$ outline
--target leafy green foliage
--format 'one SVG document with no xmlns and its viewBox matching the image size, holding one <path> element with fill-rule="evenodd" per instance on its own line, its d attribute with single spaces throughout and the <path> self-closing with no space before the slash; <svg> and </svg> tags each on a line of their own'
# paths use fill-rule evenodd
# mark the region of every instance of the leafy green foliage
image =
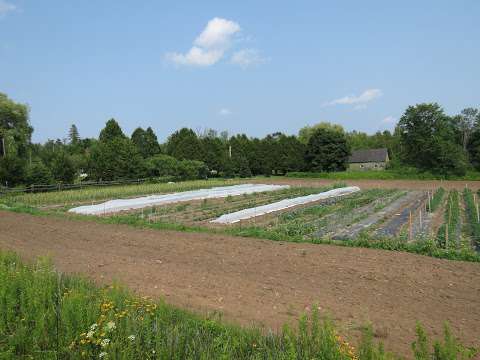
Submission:
<svg viewBox="0 0 480 360">
<path fill-rule="evenodd" d="M 338 131 L 326 128 L 318 128 L 311 136 L 307 146 L 305 158 L 308 169 L 312 171 L 328 172 L 335 171 L 341 171 L 347 169 L 347 161 L 350 154 L 350 150 L 344 133 L 338 132 Z"/>
<path fill-rule="evenodd" d="M 408 107 L 398 124 L 398 130 L 400 138 L 400 143 L 403 149 L 402 158 L 405 163 L 416 167 L 420 169 L 435 172 L 442 174 L 453 174 L 459 176 L 465 175 L 466 170 L 466 159 L 465 154 L 461 146 L 455 142 L 455 129 L 449 117 L 445 115 L 443 109 L 437 104 L 421 104 Z"/>
<path fill-rule="evenodd" d="M 315 310 L 310 318 L 302 317 L 299 322 L 299 331 L 295 332 L 286 327 L 278 334 L 263 335 L 259 330 L 228 326 L 215 319 L 202 318 L 172 307 L 162 302 L 155 302 L 148 298 L 135 297 L 123 289 L 115 285 L 99 289 L 90 282 L 79 278 L 66 277 L 56 273 L 47 261 L 40 261 L 33 267 L 23 265 L 18 257 L 10 253 L 0 253 L 0 305 L 2 317 L 0 324 L 0 352 L 4 358 L 29 357 L 76 358 L 93 358 L 140 359 L 157 358 L 180 359 L 247 359 L 258 358 L 281 359 L 298 359 L 313 358 L 347 360 L 352 350 L 339 341 L 331 322 L 319 320 Z"/>
<path fill-rule="evenodd" d="M 427 205 L 427 211 L 431 212 L 435 212 L 437 208 L 441 205 L 445 192 L 444 188 L 440 187 L 435 192 L 431 198 Z"/>
<path fill-rule="evenodd" d="M 116 120 L 112 118 L 112 119 L 108 120 L 105 127 L 101 130 L 99 137 L 99 141 L 104 142 L 112 141 L 113 140 L 117 138 L 126 138 L 126 137 L 123 132 Z"/>
<path fill-rule="evenodd" d="M 26 169 L 25 182 L 28 185 L 51 184 L 53 181 L 53 177 L 49 169 L 42 161 L 38 159 L 32 162 L 32 164 L 28 165 Z"/>
<path fill-rule="evenodd" d="M 171 135 L 168 139 L 166 146 L 166 150 L 167 154 L 181 160 L 189 159 L 190 160 L 202 160 L 202 151 L 199 139 L 193 130 L 186 128 L 182 128 Z"/>
<path fill-rule="evenodd" d="M 69 184 L 74 182 L 76 175 L 76 169 L 73 161 L 70 156 L 64 151 L 60 151 L 55 154 L 51 167 L 54 179 L 58 182 Z"/>
<path fill-rule="evenodd" d="M 477 205 L 474 200 L 473 194 L 471 190 L 465 187 L 463 194 L 466 208 L 466 213 L 468 221 L 467 229 L 469 234 L 474 242 L 476 247 L 480 249 L 480 223 L 478 222 Z"/>
<path fill-rule="evenodd" d="M 459 196 L 458 191 L 452 189 L 449 194 L 445 210 L 444 220 L 444 224 L 441 225 L 438 231 L 437 237 L 437 241 L 440 247 L 445 248 L 453 248 L 458 247 L 459 243 L 458 234 L 459 236 L 460 207 L 459 209 Z"/>
<path fill-rule="evenodd" d="M 143 159 L 135 146 L 130 139 L 123 137 L 115 137 L 107 141 L 100 141 L 92 147 L 89 162 L 89 175 L 94 179 L 99 180 L 130 179 L 140 177 L 143 173 L 143 168 L 144 164 Z"/>
<path fill-rule="evenodd" d="M 131 139 L 137 148 L 139 152 L 143 158 L 148 158 L 160 153 L 161 152 L 157 137 L 150 126 L 147 130 L 143 130 L 140 126 L 132 134 Z"/>
</svg>

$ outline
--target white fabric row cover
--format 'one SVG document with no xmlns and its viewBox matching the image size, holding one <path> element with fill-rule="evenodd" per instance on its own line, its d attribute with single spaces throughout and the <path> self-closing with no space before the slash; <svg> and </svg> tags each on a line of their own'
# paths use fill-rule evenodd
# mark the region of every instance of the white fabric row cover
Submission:
<svg viewBox="0 0 480 360">
<path fill-rule="evenodd" d="M 308 203 L 334 197 L 339 197 L 360 191 L 359 187 L 354 186 L 350 187 L 339 188 L 320 193 L 289 199 L 282 200 L 274 203 L 242 210 L 228 214 L 223 215 L 216 219 L 211 221 L 211 223 L 230 224 L 238 222 L 242 220 L 264 215 L 273 212 Z"/>
<path fill-rule="evenodd" d="M 216 187 L 209 189 L 203 189 L 160 195 L 154 195 L 129 199 L 120 199 L 108 201 L 100 204 L 82 206 L 70 209 L 69 212 L 88 215 L 99 215 L 108 214 L 128 210 L 139 209 L 152 206 L 163 205 L 185 201 L 200 200 L 214 198 L 220 198 L 239 195 L 273 191 L 290 188 L 288 185 L 243 184 L 239 185 Z"/>
</svg>

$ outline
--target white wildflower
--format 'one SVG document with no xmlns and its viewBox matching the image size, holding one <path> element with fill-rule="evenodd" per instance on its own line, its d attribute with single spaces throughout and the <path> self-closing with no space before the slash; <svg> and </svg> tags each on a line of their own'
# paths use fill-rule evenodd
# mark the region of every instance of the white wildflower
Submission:
<svg viewBox="0 0 480 360">
<path fill-rule="evenodd" d="M 111 321 L 107 323 L 106 326 L 106 330 L 109 331 L 115 329 L 116 327 L 115 323 L 112 321 Z"/>
<path fill-rule="evenodd" d="M 91 331 L 95 331 L 98 326 L 95 322 L 94 324 L 91 325 L 90 329 Z"/>
<path fill-rule="evenodd" d="M 107 352 L 102 352 L 99 354 L 99 358 L 103 358 L 103 357 L 107 356 Z"/>
<path fill-rule="evenodd" d="M 102 346 L 100 347 L 105 347 L 109 345 L 110 341 L 110 339 L 103 339 L 100 344 Z"/>
<path fill-rule="evenodd" d="M 128 338 L 130 341 L 134 341 L 136 337 L 134 336 L 136 335 L 132 335 L 128 336 Z"/>
<path fill-rule="evenodd" d="M 88 338 L 92 338 L 94 334 L 94 331 L 90 330 L 89 332 L 88 330 L 86 337 Z"/>
</svg>

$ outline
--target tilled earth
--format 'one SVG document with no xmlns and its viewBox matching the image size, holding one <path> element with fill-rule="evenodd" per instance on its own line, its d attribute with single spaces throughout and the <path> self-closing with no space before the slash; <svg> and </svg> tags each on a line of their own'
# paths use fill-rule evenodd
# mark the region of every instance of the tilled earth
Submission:
<svg viewBox="0 0 480 360">
<path fill-rule="evenodd" d="M 270 184 L 270 183 L 282 185 L 286 184 L 294 186 L 304 186 L 309 187 L 324 186 L 336 183 L 344 183 L 348 186 L 359 186 L 362 190 L 367 189 L 393 189 L 416 190 L 430 190 L 442 187 L 448 190 L 452 189 L 463 190 L 466 186 L 475 191 L 480 190 L 480 181 L 460 181 L 418 180 L 340 180 L 320 179 L 273 177 L 269 179 L 252 179 L 247 182 Z"/>
<path fill-rule="evenodd" d="M 61 272 L 86 274 L 101 283 L 118 280 L 140 294 L 163 297 L 167 302 L 202 313 L 220 311 L 226 320 L 246 325 L 254 324 L 277 330 L 284 322 L 293 322 L 300 314 L 317 305 L 322 314 L 333 318 L 342 332 L 352 339 L 357 339 L 363 325 L 371 322 L 378 338 L 385 343 L 387 349 L 411 357 L 410 345 L 413 340 L 416 321 L 422 321 L 430 335 L 440 336 L 444 321 L 450 321 L 454 332 L 468 345 L 480 346 L 480 265 L 475 263 L 456 262 L 397 252 L 323 245 L 287 243 L 201 233 L 187 233 L 136 229 L 119 225 L 107 225 L 61 218 L 36 216 L 0 211 L 0 249 L 14 250 L 28 260 L 41 255 L 49 255 Z"/>
</svg>

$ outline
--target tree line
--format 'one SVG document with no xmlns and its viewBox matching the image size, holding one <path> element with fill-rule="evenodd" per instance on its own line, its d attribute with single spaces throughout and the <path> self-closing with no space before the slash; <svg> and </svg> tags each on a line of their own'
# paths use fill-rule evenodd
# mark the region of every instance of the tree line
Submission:
<svg viewBox="0 0 480 360">
<path fill-rule="evenodd" d="M 229 136 L 227 132 L 218 132 L 210 129 L 199 133 L 185 127 L 170 135 L 165 143 L 160 143 L 152 128 L 138 128 L 128 137 L 115 119 L 108 120 L 97 138 L 82 138 L 76 125 L 72 125 L 65 140 L 49 140 L 43 144 L 31 143 L 33 129 L 29 121 L 29 110 L 26 105 L 17 103 L 0 92 L 0 183 L 9 186 L 37 184 L 70 183 L 82 180 L 110 180 L 167 177 L 178 179 L 192 179 L 216 176 L 229 177 L 246 177 L 260 175 L 282 175 L 290 172 L 303 171 L 322 172 L 347 170 L 348 158 L 352 150 L 384 147 L 388 149 L 392 168 L 410 167 L 422 172 L 428 171 L 437 174 L 462 176 L 470 169 L 480 170 L 480 111 L 469 107 L 456 116 L 448 116 L 438 104 L 420 104 L 408 107 L 396 126 L 394 132 L 384 131 L 372 135 L 357 131 L 347 132 L 340 125 L 323 122 L 312 126 L 303 127 L 296 136 L 277 132 L 261 138 L 250 137 L 244 134 Z"/>
</svg>

